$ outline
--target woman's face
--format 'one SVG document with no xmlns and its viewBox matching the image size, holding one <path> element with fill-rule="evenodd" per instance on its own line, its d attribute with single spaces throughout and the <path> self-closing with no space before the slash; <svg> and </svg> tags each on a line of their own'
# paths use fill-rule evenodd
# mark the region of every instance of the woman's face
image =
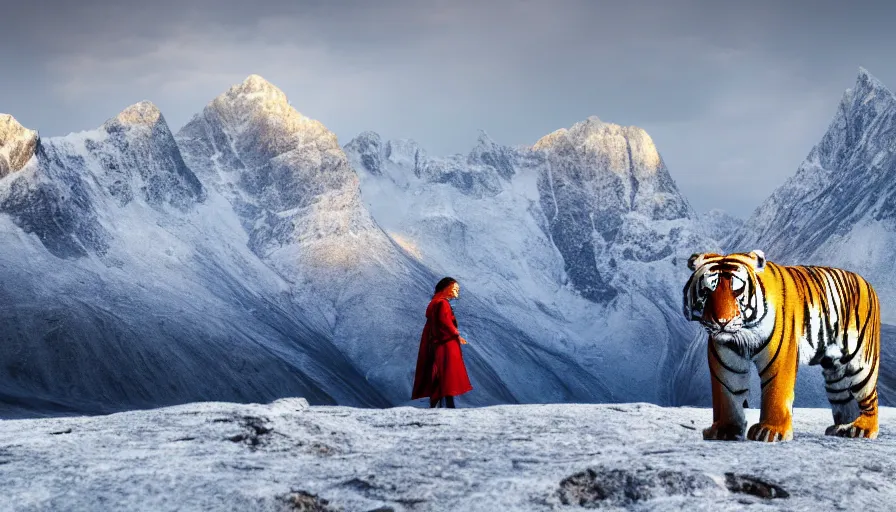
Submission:
<svg viewBox="0 0 896 512">
<path fill-rule="evenodd" d="M 459 296 L 459 292 L 460 288 L 459 284 L 455 282 L 450 285 L 448 289 L 448 296 L 451 298 L 456 298 Z"/>
</svg>

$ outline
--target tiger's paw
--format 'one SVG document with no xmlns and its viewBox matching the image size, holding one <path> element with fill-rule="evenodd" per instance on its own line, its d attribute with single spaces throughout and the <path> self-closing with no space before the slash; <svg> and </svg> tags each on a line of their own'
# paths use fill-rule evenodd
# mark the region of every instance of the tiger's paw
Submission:
<svg viewBox="0 0 896 512">
<path fill-rule="evenodd" d="M 849 438 L 861 438 L 876 439 L 878 435 L 878 428 L 864 428 L 855 422 L 850 424 L 833 425 L 828 427 L 825 432 L 825 435 Z"/>
<path fill-rule="evenodd" d="M 745 426 L 733 424 L 725 424 L 717 422 L 702 431 L 704 440 L 742 441 L 744 438 L 744 434 Z"/>
<path fill-rule="evenodd" d="M 792 440 L 793 436 L 792 428 L 759 423 L 750 427 L 747 434 L 747 438 L 754 441 L 773 442 L 788 441 Z"/>
</svg>

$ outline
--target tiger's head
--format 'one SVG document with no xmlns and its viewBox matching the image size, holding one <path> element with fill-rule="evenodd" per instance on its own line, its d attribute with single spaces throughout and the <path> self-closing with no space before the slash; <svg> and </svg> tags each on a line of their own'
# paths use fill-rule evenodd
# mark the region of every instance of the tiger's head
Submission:
<svg viewBox="0 0 896 512">
<path fill-rule="evenodd" d="M 748 253 L 721 255 L 712 253 L 694 254 L 689 258 L 688 265 L 693 272 L 683 290 L 683 313 L 687 320 L 700 322 L 712 338 L 720 342 L 730 342 L 748 345 L 755 342 L 746 332 L 756 327 L 765 319 L 768 308 L 764 288 L 759 278 L 766 265 L 765 254 L 758 249 Z"/>
</svg>

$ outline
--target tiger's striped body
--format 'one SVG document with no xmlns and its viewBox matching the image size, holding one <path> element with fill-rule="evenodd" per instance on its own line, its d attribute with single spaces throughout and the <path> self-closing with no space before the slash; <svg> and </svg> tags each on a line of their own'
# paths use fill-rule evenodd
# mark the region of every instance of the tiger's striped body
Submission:
<svg viewBox="0 0 896 512">
<path fill-rule="evenodd" d="M 712 382 L 713 424 L 703 432 L 706 439 L 743 439 L 746 426 L 742 405 L 749 391 L 750 364 L 759 371 L 762 394 L 760 422 L 749 429 L 745 436 L 753 440 L 776 441 L 792 439 L 792 409 L 798 364 L 821 365 L 835 424 L 826 430 L 829 435 L 876 438 L 878 431 L 878 405 L 877 380 L 879 369 L 880 316 L 878 299 L 870 284 L 856 274 L 836 268 L 805 266 L 782 266 L 767 262 L 761 251 L 728 255 L 694 254 L 688 265 L 694 271 L 683 290 L 685 318 L 700 322 L 709 333 L 708 356 Z"/>
</svg>

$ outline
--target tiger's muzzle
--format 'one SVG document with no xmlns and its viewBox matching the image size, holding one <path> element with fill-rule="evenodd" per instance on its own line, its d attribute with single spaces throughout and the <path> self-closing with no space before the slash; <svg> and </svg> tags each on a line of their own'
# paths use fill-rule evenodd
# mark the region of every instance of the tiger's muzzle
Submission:
<svg viewBox="0 0 896 512">
<path fill-rule="evenodd" d="M 730 319 L 716 319 L 708 315 L 704 315 L 700 322 L 708 333 L 712 336 L 715 336 L 721 334 L 732 334 L 736 333 L 742 329 L 744 325 L 744 321 L 742 316 L 738 315 Z"/>
</svg>

